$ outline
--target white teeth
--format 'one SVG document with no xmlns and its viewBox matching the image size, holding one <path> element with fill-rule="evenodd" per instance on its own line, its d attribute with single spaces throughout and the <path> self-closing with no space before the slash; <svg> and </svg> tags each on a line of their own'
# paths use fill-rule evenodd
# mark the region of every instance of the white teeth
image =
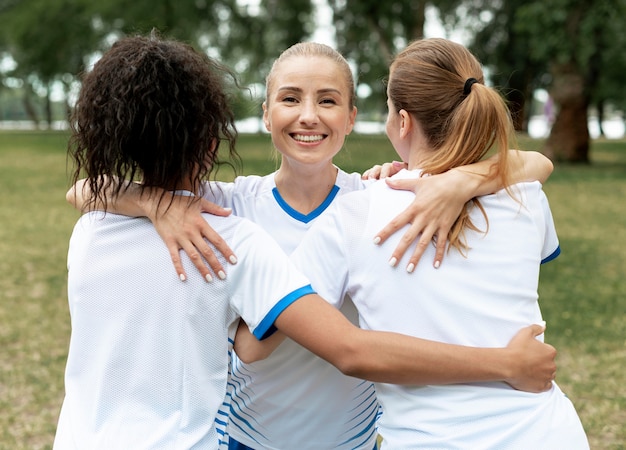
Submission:
<svg viewBox="0 0 626 450">
<path fill-rule="evenodd" d="M 320 141 L 323 139 L 323 135 L 301 135 L 297 134 L 293 136 L 295 140 L 305 142 L 313 142 Z"/>
</svg>

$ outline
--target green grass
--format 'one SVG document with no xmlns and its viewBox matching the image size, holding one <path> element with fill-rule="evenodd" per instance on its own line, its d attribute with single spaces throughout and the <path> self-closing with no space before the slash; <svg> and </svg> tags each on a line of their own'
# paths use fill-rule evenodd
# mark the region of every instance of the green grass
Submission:
<svg viewBox="0 0 626 450">
<path fill-rule="evenodd" d="M 68 240 L 78 214 L 64 202 L 68 181 L 65 153 L 67 136 L 64 132 L 0 132 L 0 191 L 3 197 L 0 212 L 0 366 L 0 449 L 29 449 L 50 448 L 63 395 L 63 374 L 70 330 L 66 296 L 66 256 Z M 597 141 L 592 144 L 592 166 L 558 165 L 545 187 L 553 210 L 563 253 L 558 259 L 542 268 L 540 286 L 541 304 L 548 324 L 547 339 L 559 349 L 557 381 L 576 405 L 594 449 L 622 449 L 626 439 L 626 303 L 626 141 Z M 347 171 L 361 171 L 375 163 L 397 158 L 385 137 L 353 135 L 335 162 Z M 267 135 L 241 137 L 239 150 L 244 160 L 244 173 L 266 173 L 277 167 Z M 527 149 L 539 148 L 540 142 L 522 138 L 521 145 Z M 228 171 L 220 173 L 220 178 L 227 179 L 231 176 Z"/>
</svg>

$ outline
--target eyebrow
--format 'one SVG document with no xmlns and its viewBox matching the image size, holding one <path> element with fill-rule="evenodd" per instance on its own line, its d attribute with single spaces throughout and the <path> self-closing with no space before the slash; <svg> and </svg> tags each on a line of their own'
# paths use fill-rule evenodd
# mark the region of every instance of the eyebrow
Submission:
<svg viewBox="0 0 626 450">
<path fill-rule="evenodd" d="M 335 93 L 340 95 L 342 94 L 340 90 L 333 88 L 325 88 L 317 91 L 318 94 Z M 282 91 L 286 91 L 303 92 L 302 88 L 291 86 L 285 86 L 278 88 L 278 92 Z"/>
</svg>

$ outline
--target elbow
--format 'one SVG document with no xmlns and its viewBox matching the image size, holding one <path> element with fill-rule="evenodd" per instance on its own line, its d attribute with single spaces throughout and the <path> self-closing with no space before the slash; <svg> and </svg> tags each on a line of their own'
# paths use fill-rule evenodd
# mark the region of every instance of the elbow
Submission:
<svg viewBox="0 0 626 450">
<path fill-rule="evenodd" d="M 239 360 L 246 364 L 250 364 L 264 359 L 268 357 L 272 353 L 270 349 L 265 349 L 258 345 L 237 345 L 237 340 L 235 343 L 234 350 Z"/>
<path fill-rule="evenodd" d="M 266 358 L 269 355 L 252 354 L 244 352 L 243 353 L 235 352 L 236 353 L 239 360 L 246 364 L 250 364 L 261 360 Z"/>
<path fill-rule="evenodd" d="M 76 209 L 82 210 L 81 204 L 83 197 L 83 192 L 86 185 L 87 179 L 81 179 L 74 183 L 67 192 L 65 197 L 67 202 L 71 205 Z"/>
<path fill-rule="evenodd" d="M 68 203 L 72 205 L 75 205 L 76 201 L 76 191 L 74 186 L 72 186 L 67 192 L 65 198 Z"/>
<path fill-rule="evenodd" d="M 337 369 L 341 371 L 344 375 L 364 379 L 371 379 L 373 375 L 374 369 L 372 364 L 373 362 L 370 354 L 363 348 L 359 348 L 359 346 L 350 344 L 345 346 L 345 348 L 338 352 L 338 356 L 335 360 L 331 362 Z"/>
</svg>

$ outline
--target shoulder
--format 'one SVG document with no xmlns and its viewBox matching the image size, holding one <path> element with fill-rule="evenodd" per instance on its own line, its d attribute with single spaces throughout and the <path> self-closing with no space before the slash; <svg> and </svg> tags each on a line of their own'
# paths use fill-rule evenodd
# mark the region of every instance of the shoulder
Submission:
<svg viewBox="0 0 626 450">
<path fill-rule="evenodd" d="M 348 173 L 338 168 L 338 172 L 335 184 L 340 188 L 340 193 L 343 194 L 349 192 L 361 190 L 366 188 L 368 183 L 361 179 L 361 175 L 355 172 L 351 173 Z"/>
<path fill-rule="evenodd" d="M 513 184 L 506 189 L 502 189 L 493 194 L 481 197 L 481 202 L 484 198 L 487 201 L 494 200 L 499 202 L 506 201 L 512 201 L 530 207 L 532 207 L 543 201 L 546 197 L 541 184 L 539 181 L 532 181 L 528 182 L 522 182 Z"/>
<path fill-rule="evenodd" d="M 251 175 L 238 177 L 234 180 L 233 187 L 234 193 L 237 195 L 258 195 L 263 192 L 270 191 L 274 186 L 274 173 L 265 176 Z"/>
</svg>

